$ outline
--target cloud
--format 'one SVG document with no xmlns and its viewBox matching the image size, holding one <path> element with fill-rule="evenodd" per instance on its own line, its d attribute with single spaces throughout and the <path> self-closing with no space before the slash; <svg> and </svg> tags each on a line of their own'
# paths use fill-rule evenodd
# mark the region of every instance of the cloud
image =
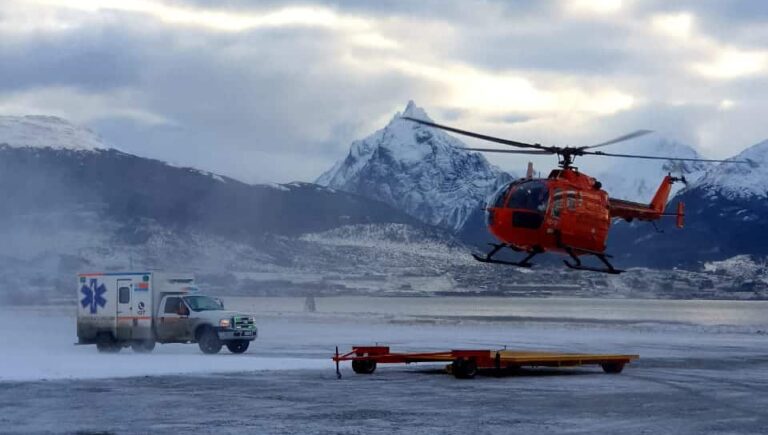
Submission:
<svg viewBox="0 0 768 435">
<path fill-rule="evenodd" d="M 10 93 L 0 96 L 0 113 L 7 115 L 32 114 L 45 115 L 54 115 L 67 118 L 77 123 L 87 123 L 104 119 L 126 119 L 143 124 L 154 125 L 162 124 L 171 125 L 173 121 L 143 108 L 142 97 L 131 90 L 119 90 L 104 94 L 94 94 L 82 93 L 76 89 L 64 87 L 51 87 L 19 92 Z"/>
<path fill-rule="evenodd" d="M 713 55 L 711 60 L 697 63 L 692 66 L 694 70 L 707 77 L 718 79 L 729 79 L 742 77 L 756 74 L 764 72 L 768 67 L 768 51 L 746 51 L 726 48 L 718 50 Z"/>
<path fill-rule="evenodd" d="M 765 137 L 759 115 L 768 86 L 765 76 L 768 14 L 747 3 L 701 0 L 670 3 L 659 0 L 493 1 L 436 0 L 379 2 L 343 0 L 242 0 L 234 3 L 211 0 L 21 0 L 0 4 L 0 112 L 51 113 L 91 125 L 123 150 L 220 172 L 249 181 L 312 180 L 345 153 L 349 143 L 380 128 L 412 98 L 437 119 L 519 140 L 575 145 L 595 142 L 639 128 L 650 128 L 700 147 L 704 154 L 731 154 Z M 724 119 L 740 131 L 732 135 Z"/>
<path fill-rule="evenodd" d="M 571 0 L 563 2 L 566 8 L 570 11 L 577 13 L 606 14 L 611 14 L 620 10 L 623 6 L 625 2 L 622 0 Z"/>
<path fill-rule="evenodd" d="M 675 40 L 691 56 L 697 59 L 689 63 L 689 69 L 707 78 L 723 80 L 735 79 L 760 73 L 768 69 L 768 49 L 756 50 L 741 49 L 717 40 L 698 29 L 694 26 L 695 18 L 689 11 L 669 14 L 656 14 L 651 19 L 651 25 L 654 30 Z"/>
<path fill-rule="evenodd" d="M 322 28 L 349 34 L 349 42 L 363 47 L 384 48 L 392 48 L 397 46 L 396 42 L 375 31 L 373 23 L 363 18 L 339 13 L 328 7 L 314 6 L 292 6 L 258 12 L 250 11 L 228 11 L 219 9 L 177 5 L 155 0 L 27 0 L 40 5 L 81 11 L 93 14 L 104 12 L 119 12 L 142 15 L 171 25 L 186 26 L 214 31 L 229 32 L 242 32 L 263 29 L 290 27 Z"/>
<path fill-rule="evenodd" d="M 691 37 L 693 29 L 693 18 L 692 14 L 685 12 L 681 12 L 679 13 L 654 15 L 651 19 L 651 25 L 653 29 L 660 33 L 665 34 L 673 38 L 685 40 Z"/>
</svg>

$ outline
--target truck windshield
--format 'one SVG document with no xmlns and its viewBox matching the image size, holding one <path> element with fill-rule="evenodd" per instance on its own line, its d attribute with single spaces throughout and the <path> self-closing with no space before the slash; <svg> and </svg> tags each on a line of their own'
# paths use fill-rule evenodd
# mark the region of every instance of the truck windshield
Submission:
<svg viewBox="0 0 768 435">
<path fill-rule="evenodd" d="M 218 310 L 222 310 L 223 308 L 216 299 L 212 298 L 208 296 L 185 296 L 184 299 L 192 311 L 197 311 Z"/>
</svg>

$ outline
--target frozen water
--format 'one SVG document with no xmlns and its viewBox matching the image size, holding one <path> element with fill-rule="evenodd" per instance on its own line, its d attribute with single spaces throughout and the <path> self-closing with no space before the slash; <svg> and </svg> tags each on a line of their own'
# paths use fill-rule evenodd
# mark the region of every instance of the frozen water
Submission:
<svg viewBox="0 0 768 435">
<path fill-rule="evenodd" d="M 228 306 L 256 313 L 261 335 L 246 355 L 201 355 L 194 345 L 164 345 L 149 355 L 134 355 L 129 350 L 117 355 L 99 355 L 93 347 L 74 347 L 74 321 L 68 311 L 48 308 L 28 308 L 0 311 L 0 365 L 4 382 L 0 382 L 0 420 L 3 432 L 177 432 L 185 431 L 227 433 L 612 433 L 639 434 L 763 433 L 768 424 L 768 363 L 765 308 L 764 303 L 715 301 L 667 301 L 482 298 L 317 298 L 317 313 L 303 313 L 304 298 L 228 298 Z M 598 368 L 524 370 L 508 377 L 481 376 L 468 382 L 442 374 L 442 365 L 382 366 L 371 376 L 355 376 L 346 364 L 342 366 L 343 378 L 337 381 L 329 358 L 335 346 L 379 343 L 401 350 L 503 347 L 560 351 L 639 353 L 642 357 L 617 376 L 603 374 Z M 59 380 L 17 382 L 42 378 Z"/>
</svg>

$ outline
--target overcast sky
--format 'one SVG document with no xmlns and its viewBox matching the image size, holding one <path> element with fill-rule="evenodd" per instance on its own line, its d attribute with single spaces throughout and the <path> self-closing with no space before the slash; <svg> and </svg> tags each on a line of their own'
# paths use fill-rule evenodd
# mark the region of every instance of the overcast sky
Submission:
<svg viewBox="0 0 768 435">
<path fill-rule="evenodd" d="M 768 2 L 721 0 L 566 0 L 560 1 L 484 0 L 304 1 L 226 0 L 1 0 L 0 5 L 0 114 L 55 114 L 95 129 L 110 143 L 128 152 L 216 171 L 251 182 L 312 180 L 346 153 L 350 142 L 380 128 L 412 98 L 437 121 L 519 140 L 561 145 L 589 144 L 644 127 L 696 147 L 705 157 L 728 157 L 768 136 Z M 502 167 L 519 164 L 509 157 L 488 156 Z"/>
</svg>

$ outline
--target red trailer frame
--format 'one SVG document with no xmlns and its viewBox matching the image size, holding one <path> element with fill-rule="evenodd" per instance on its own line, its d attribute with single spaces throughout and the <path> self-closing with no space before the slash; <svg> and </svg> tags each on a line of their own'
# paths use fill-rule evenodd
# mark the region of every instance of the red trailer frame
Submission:
<svg viewBox="0 0 768 435">
<path fill-rule="evenodd" d="M 427 362 L 444 362 L 451 363 L 446 367 L 456 378 L 473 378 L 479 370 L 495 370 L 497 374 L 503 370 L 518 369 L 524 367 L 573 367 L 587 365 L 600 365 L 606 373 L 620 373 L 626 364 L 639 358 L 639 355 L 597 354 L 560 353 L 532 351 L 486 350 L 463 349 L 437 352 L 413 352 L 397 353 L 391 352 L 389 346 L 353 346 L 351 351 L 344 354 L 339 354 L 338 346 L 332 359 L 336 364 L 337 377 L 341 378 L 340 361 L 351 361 L 353 370 L 359 374 L 370 374 L 374 372 L 378 364 L 387 364 Z"/>
</svg>

